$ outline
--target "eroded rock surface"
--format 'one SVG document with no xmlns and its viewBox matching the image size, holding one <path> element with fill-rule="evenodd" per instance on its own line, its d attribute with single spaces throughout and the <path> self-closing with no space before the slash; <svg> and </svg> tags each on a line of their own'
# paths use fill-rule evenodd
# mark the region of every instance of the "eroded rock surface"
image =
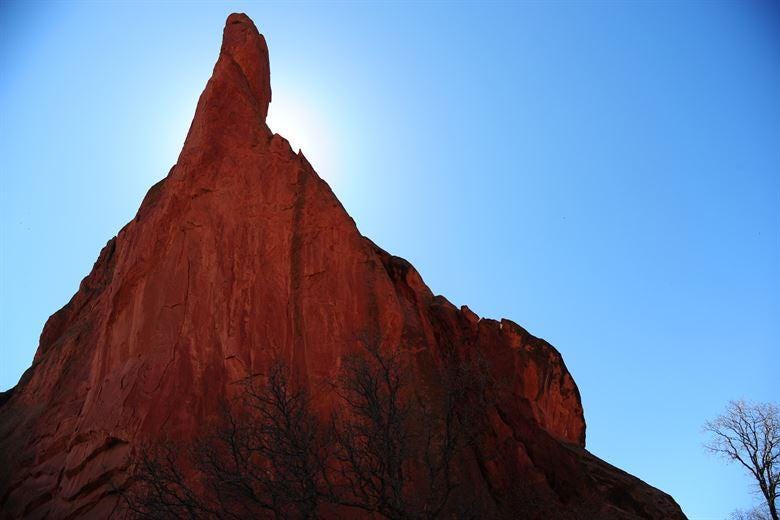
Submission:
<svg viewBox="0 0 780 520">
<path fill-rule="evenodd" d="M 181 155 L 167 177 L 150 189 L 134 219 L 109 241 L 71 301 L 47 320 L 33 364 L 14 389 L 0 396 L 0 501 L 4 518 L 108 517 L 119 511 L 112 485 L 125 477 L 127 457 L 141 443 L 170 438 L 191 439 L 216 411 L 218 401 L 236 391 L 233 383 L 249 373 L 263 372 L 274 359 L 285 359 L 315 396 L 337 375 L 340 357 L 359 348 L 359 337 L 367 334 L 403 351 L 420 371 L 439 362 L 444 349 L 478 350 L 509 385 L 492 415 L 494 432 L 476 454 L 480 469 L 470 483 L 494 497 L 496 514 L 511 515 L 512 504 L 501 503 L 506 490 L 520 483 L 559 503 L 580 503 L 617 518 L 683 518 L 672 498 L 585 452 L 585 425 L 579 392 L 558 351 L 509 320 L 481 319 L 466 307 L 458 309 L 441 296 L 434 296 L 415 269 L 405 260 L 390 255 L 363 236 L 327 185 L 304 158 L 264 124 L 271 98 L 268 47 L 250 19 L 236 13 L 227 19 L 220 56 L 201 98 Z"/>
</svg>

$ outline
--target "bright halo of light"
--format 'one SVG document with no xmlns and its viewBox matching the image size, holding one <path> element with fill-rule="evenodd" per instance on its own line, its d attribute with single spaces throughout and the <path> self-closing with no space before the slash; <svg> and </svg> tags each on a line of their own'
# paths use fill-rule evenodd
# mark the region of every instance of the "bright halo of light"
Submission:
<svg viewBox="0 0 780 520">
<path fill-rule="evenodd" d="M 319 175 L 328 182 L 335 182 L 337 169 L 333 152 L 332 133 L 320 111 L 316 111 L 311 102 L 303 96 L 292 92 L 282 92 L 278 94 L 274 90 L 267 119 L 267 123 L 270 129 L 288 140 L 295 153 L 300 149 Z"/>
</svg>

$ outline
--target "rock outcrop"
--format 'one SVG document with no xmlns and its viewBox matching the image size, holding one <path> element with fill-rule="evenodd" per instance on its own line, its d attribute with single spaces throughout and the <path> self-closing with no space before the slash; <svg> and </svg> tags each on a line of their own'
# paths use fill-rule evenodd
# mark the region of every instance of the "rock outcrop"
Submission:
<svg viewBox="0 0 780 520">
<path fill-rule="evenodd" d="M 102 518 L 120 514 L 111 483 L 122 479 L 130 453 L 142 443 L 193 436 L 216 411 L 218 400 L 236 391 L 234 381 L 268 368 L 273 359 L 284 359 L 314 395 L 336 376 L 341 357 L 358 349 L 358 337 L 367 333 L 389 348 L 398 348 L 422 372 L 439 362 L 444 349 L 477 350 L 491 363 L 497 377 L 510 383 L 493 411 L 491 438 L 477 452 L 480 470 L 469 484 L 487 491 L 496 502 L 496 514 L 511 515 L 513 505 L 502 503 L 503 491 L 519 482 L 561 504 L 587 504 L 605 518 L 685 518 L 672 498 L 590 455 L 585 449 L 585 423 L 578 389 L 557 350 L 511 321 L 481 319 L 466 307 L 456 308 L 443 297 L 433 295 L 411 264 L 382 250 L 361 233 L 329 188 L 301 153 L 295 153 L 284 138 L 271 132 L 265 122 L 271 95 L 268 49 L 249 17 L 235 13 L 227 19 L 221 52 L 197 109 L 179 160 L 166 177 L 149 190 L 135 218 L 109 241 L 71 301 L 47 320 L 33 364 L 13 390 L 0 395 L 0 502 L 3 518 Z"/>
</svg>

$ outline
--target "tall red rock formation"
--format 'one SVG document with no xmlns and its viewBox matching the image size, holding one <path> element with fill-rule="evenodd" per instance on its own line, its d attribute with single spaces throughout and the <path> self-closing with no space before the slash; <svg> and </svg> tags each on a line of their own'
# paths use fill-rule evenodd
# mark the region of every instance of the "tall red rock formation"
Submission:
<svg viewBox="0 0 780 520">
<path fill-rule="evenodd" d="M 15 388 L 0 397 L 0 502 L 3 518 L 108 517 L 118 510 L 110 483 L 124 475 L 129 454 L 141 443 L 170 438 L 192 438 L 244 374 L 264 371 L 274 359 L 283 358 L 315 395 L 336 375 L 342 355 L 357 350 L 360 335 L 372 335 L 388 348 L 399 348 L 418 370 L 439 363 L 444 349 L 478 350 L 492 363 L 497 377 L 510 382 L 494 411 L 491 438 L 478 452 L 480 471 L 470 484 L 486 490 L 499 502 L 496 511 L 512 512 L 510 506 L 500 504 L 503 491 L 519 480 L 565 504 L 590 503 L 607 515 L 623 518 L 684 518 L 672 498 L 585 452 L 585 424 L 578 390 L 558 351 L 509 320 L 480 319 L 466 308 L 457 309 L 442 296 L 434 296 L 411 264 L 382 250 L 361 234 L 328 186 L 282 136 L 273 134 L 265 124 L 271 93 L 267 45 L 250 19 L 241 13 L 228 17 L 219 59 L 200 100 L 180 158 L 167 177 L 149 190 L 135 218 L 109 241 L 71 301 L 47 320 L 33 364 Z"/>
</svg>

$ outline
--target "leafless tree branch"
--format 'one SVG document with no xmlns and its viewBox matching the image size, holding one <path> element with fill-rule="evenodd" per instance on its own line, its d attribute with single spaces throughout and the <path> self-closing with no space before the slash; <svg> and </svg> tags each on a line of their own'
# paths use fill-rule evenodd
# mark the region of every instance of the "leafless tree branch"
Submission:
<svg viewBox="0 0 780 520">
<path fill-rule="evenodd" d="M 705 446 L 707 450 L 739 464 L 754 478 L 761 494 L 765 500 L 771 520 L 779 520 L 776 506 L 777 490 L 780 478 L 780 410 L 774 403 L 750 403 L 740 400 L 730 402 L 723 414 L 704 425 L 703 430 L 711 436 Z"/>
</svg>

